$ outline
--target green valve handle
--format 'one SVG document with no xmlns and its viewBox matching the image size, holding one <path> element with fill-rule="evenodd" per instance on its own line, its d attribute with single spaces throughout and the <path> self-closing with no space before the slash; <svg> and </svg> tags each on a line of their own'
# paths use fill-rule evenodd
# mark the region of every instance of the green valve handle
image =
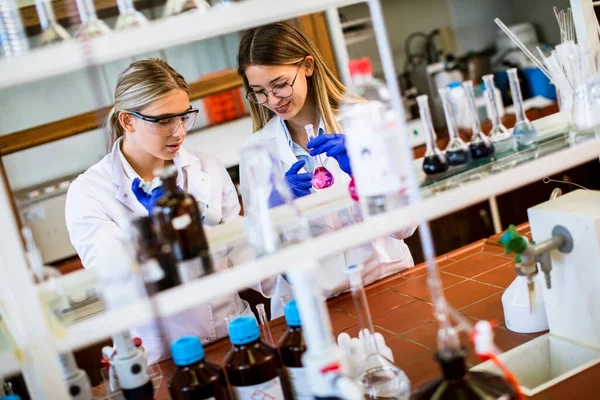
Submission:
<svg viewBox="0 0 600 400">
<path fill-rule="evenodd" d="M 498 242 L 503 245 L 506 253 L 508 254 L 513 253 L 520 254 L 524 252 L 527 247 L 528 242 L 526 238 L 519 234 L 515 226 L 511 224 L 508 229 L 501 237 Z"/>
</svg>

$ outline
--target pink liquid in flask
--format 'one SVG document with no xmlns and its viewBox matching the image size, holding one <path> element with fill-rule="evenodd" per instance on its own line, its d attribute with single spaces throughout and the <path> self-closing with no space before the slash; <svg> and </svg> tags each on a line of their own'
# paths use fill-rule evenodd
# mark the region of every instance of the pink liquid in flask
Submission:
<svg viewBox="0 0 600 400">
<path fill-rule="evenodd" d="M 329 187 L 333 185 L 335 180 L 333 175 L 327 168 L 323 166 L 321 155 L 318 155 L 313 158 L 315 158 L 317 167 L 315 169 L 313 173 L 312 184 L 314 188 L 319 189 L 324 189 Z M 306 132 L 309 140 L 315 138 L 314 130 L 312 123 L 305 126 Z"/>
</svg>

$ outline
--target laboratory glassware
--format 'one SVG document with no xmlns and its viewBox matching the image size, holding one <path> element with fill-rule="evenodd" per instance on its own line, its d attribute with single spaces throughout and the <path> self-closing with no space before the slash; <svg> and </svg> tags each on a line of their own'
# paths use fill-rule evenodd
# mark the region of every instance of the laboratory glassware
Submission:
<svg viewBox="0 0 600 400">
<path fill-rule="evenodd" d="M 160 233 L 173 247 L 173 252 L 177 261 L 177 267 L 180 280 L 184 283 L 199 277 L 207 275 L 214 271 L 213 263 L 205 232 L 202 223 L 202 215 L 199 209 L 198 204 L 193 196 L 180 190 L 177 185 L 177 168 L 175 164 L 155 171 L 162 181 L 164 193 L 155 203 L 153 209 L 153 218 L 158 224 Z"/>
<path fill-rule="evenodd" d="M 284 310 L 285 318 L 288 328 L 282 337 L 279 343 L 279 349 L 289 384 L 294 393 L 295 399 L 300 400 L 312 398 L 312 394 L 310 391 L 310 385 L 307 379 L 306 372 L 302 362 L 302 357 L 306 351 L 306 344 L 304 340 L 299 312 L 295 300 L 291 300 L 285 304 Z"/>
<path fill-rule="evenodd" d="M 535 143 L 537 132 L 532 123 L 527 118 L 523 106 L 523 101 L 518 77 L 517 68 L 512 68 L 507 70 L 512 97 L 514 110 L 516 117 L 516 122 L 513 128 L 513 133 L 517 146 L 523 148 L 531 145 Z"/>
<path fill-rule="evenodd" d="M 466 164 L 470 161 L 470 156 L 468 147 L 458 134 L 454 117 L 454 111 L 452 103 L 450 100 L 450 88 L 442 88 L 438 91 L 441 98 L 450 140 L 445 150 L 446 158 L 450 166 L 454 166 Z"/>
<path fill-rule="evenodd" d="M 49 44 L 56 43 L 70 39 L 71 37 L 67 30 L 60 25 L 57 21 L 52 7 L 51 0 L 35 0 L 35 4 L 42 31 L 40 38 L 40 46 L 44 46 Z"/>
<path fill-rule="evenodd" d="M 209 3 L 203 0 L 168 0 L 164 8 L 163 17 L 167 17 L 180 14 L 186 12 L 191 11 L 205 13 L 209 11 L 211 7 Z"/>
<path fill-rule="evenodd" d="M 148 24 L 148 19 L 140 12 L 135 9 L 133 2 L 133 0 L 117 0 L 117 4 L 119 11 L 119 16 L 116 22 L 115 30 L 119 30 L 124 29 L 129 27 L 142 26 Z"/>
<path fill-rule="evenodd" d="M 25 33 L 19 10 L 14 0 L 1 0 L 0 5 L 0 56 L 7 57 L 17 56 L 25 53 L 29 50 L 29 45 Z"/>
<path fill-rule="evenodd" d="M 322 189 L 330 187 L 334 184 L 334 175 L 323 165 L 322 155 L 318 155 L 314 157 L 316 163 L 316 167 L 313 173 L 313 177 L 312 182 L 313 187 L 317 189 Z M 305 129 L 309 141 L 316 137 L 314 130 L 313 124 L 306 124 Z"/>
<path fill-rule="evenodd" d="M 483 80 L 485 87 L 484 95 L 488 105 L 488 109 L 490 113 L 489 117 L 492 123 L 492 127 L 490 132 L 489 137 L 493 144 L 496 153 L 501 154 L 513 150 L 514 142 L 512 133 L 505 127 L 501 121 L 499 108 L 496 95 L 496 89 L 494 81 L 494 74 L 483 75 Z"/>
<path fill-rule="evenodd" d="M 171 344 L 170 348 L 173 361 L 177 368 L 169 382 L 169 392 L 173 400 L 229 400 L 229 396 L 227 382 L 222 368 L 205 360 L 205 354 L 204 349 L 199 338 L 195 336 L 186 336 L 180 338 Z"/>
<path fill-rule="evenodd" d="M 275 345 L 270 327 L 268 322 L 267 313 L 266 315 L 265 305 L 261 303 L 256 305 L 256 310 L 259 317 L 260 327 L 263 333 L 263 337 L 268 344 Z"/>
<path fill-rule="evenodd" d="M 110 29 L 106 23 L 99 19 L 95 10 L 93 0 L 76 0 L 76 2 L 82 24 L 75 34 L 76 38 L 88 39 L 105 34 L 110 32 Z"/>
<path fill-rule="evenodd" d="M 93 399 L 90 380 L 86 373 L 81 369 L 79 369 L 76 363 L 74 355 L 70 352 L 60 354 L 60 363 L 63 376 L 68 387 L 69 393 L 71 395 L 71 399 L 76 400 L 91 400 Z"/>
<path fill-rule="evenodd" d="M 350 70 L 357 95 L 366 101 L 357 100 L 356 96 L 349 94 L 345 96 L 341 113 L 343 131 L 346 136 L 346 142 L 359 199 L 367 216 L 379 214 L 405 205 L 408 201 L 405 171 L 409 168 L 409 160 L 405 160 L 400 153 L 400 140 L 399 125 L 396 114 L 391 105 L 391 98 L 386 85 L 373 77 L 371 64 L 368 57 L 351 61 Z"/>
<path fill-rule="evenodd" d="M 257 395 L 274 400 L 284 400 L 284 382 L 281 361 L 277 350 L 260 340 L 260 331 L 254 316 L 240 316 L 233 320 L 229 325 L 230 340 L 234 347 L 227 354 L 223 362 L 226 374 L 235 398 L 240 399 L 250 399 Z"/>
<path fill-rule="evenodd" d="M 467 99 L 467 103 L 471 119 L 472 127 L 472 137 L 469 146 L 471 153 L 472 159 L 478 159 L 490 157 L 494 154 L 494 146 L 488 137 L 481 131 L 481 125 L 479 120 L 477 107 L 475 101 L 475 95 L 472 81 L 469 80 L 462 83 L 463 88 Z"/>
<path fill-rule="evenodd" d="M 171 244 L 167 243 L 161 243 L 157 234 L 155 225 L 154 227 L 151 217 L 147 216 L 135 218 L 132 222 L 133 231 L 131 235 L 136 247 L 136 256 L 146 287 L 148 294 L 151 295 L 178 285 L 181 283 L 178 275 L 176 259 L 173 254 Z"/>
<path fill-rule="evenodd" d="M 427 174 L 435 174 L 445 172 L 448 168 L 448 163 L 444 153 L 437 145 L 437 138 L 433 126 L 427 95 L 421 95 L 416 98 L 418 104 L 420 115 L 422 128 L 426 136 L 426 152 L 423 159 L 423 171 Z"/>
<path fill-rule="evenodd" d="M 381 355 L 378 349 L 375 335 L 361 273 L 362 265 L 348 266 L 345 271 L 349 279 L 354 304 L 358 318 L 361 338 L 364 344 L 366 357 L 363 370 L 358 380 L 363 387 L 365 399 L 408 399 L 411 391 L 411 384 L 405 373 L 386 358 Z"/>
</svg>

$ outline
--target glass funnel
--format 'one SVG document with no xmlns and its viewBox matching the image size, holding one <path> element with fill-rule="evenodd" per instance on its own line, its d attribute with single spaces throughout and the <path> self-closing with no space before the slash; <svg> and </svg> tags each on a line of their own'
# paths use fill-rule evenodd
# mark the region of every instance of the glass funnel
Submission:
<svg viewBox="0 0 600 400">
<path fill-rule="evenodd" d="M 36 9 L 42 30 L 40 37 L 40 46 L 44 46 L 49 44 L 61 42 L 70 39 L 71 37 L 67 30 L 60 25 L 57 21 L 50 0 L 35 0 Z"/>
<path fill-rule="evenodd" d="M 386 358 L 380 354 L 377 344 L 361 273 L 362 266 L 347 266 L 346 273 L 350 282 L 354 303 L 361 330 L 360 334 L 365 350 L 366 358 L 362 372 L 359 378 L 359 382 L 364 390 L 365 399 L 387 399 L 408 400 L 411 389 L 411 384 L 405 373 Z"/>
<path fill-rule="evenodd" d="M 475 95 L 472 81 L 469 80 L 462 83 L 463 88 L 466 96 L 472 124 L 472 136 L 469 146 L 471 153 L 472 159 L 478 159 L 490 157 L 494 154 L 494 146 L 488 137 L 481 131 L 481 125 L 479 120 L 477 107 L 475 101 Z"/>
<path fill-rule="evenodd" d="M 446 157 L 449 165 L 451 166 L 462 165 L 468 163 L 470 159 L 470 156 L 468 147 L 458 134 L 454 117 L 454 111 L 452 103 L 450 99 L 450 88 L 442 88 L 438 90 L 442 103 L 450 140 L 445 150 Z"/>
<path fill-rule="evenodd" d="M 166 17 L 180 14 L 186 12 L 191 11 L 195 11 L 204 13 L 209 11 L 211 7 L 209 3 L 205 1 L 201 0 L 168 0 L 164 8 L 163 17 Z"/>
<path fill-rule="evenodd" d="M 535 143 L 537 132 L 534 126 L 526 117 L 523 106 L 523 101 L 516 67 L 507 70 L 507 74 L 509 79 L 510 89 L 512 94 L 514 111 L 516 116 L 516 122 L 512 132 L 516 142 L 519 147 L 526 147 Z"/>
<path fill-rule="evenodd" d="M 448 168 L 448 163 L 444 153 L 437 145 L 437 138 L 433 126 L 427 95 L 421 95 L 416 98 L 418 104 L 421 120 L 422 128 L 426 136 L 426 152 L 423 161 L 423 171 L 427 174 L 435 174 L 445 172 Z"/>
<path fill-rule="evenodd" d="M 140 12 L 135 9 L 133 2 L 133 0 L 117 0 L 118 9 L 120 14 L 118 18 L 115 26 L 115 30 L 121 30 L 130 27 L 140 26 L 144 25 L 148 23 L 148 19 Z"/>
<path fill-rule="evenodd" d="M 318 189 L 322 189 L 327 188 L 333 185 L 335 180 L 333 175 L 323 164 L 322 155 L 318 155 L 314 157 L 316 163 L 316 167 L 313 173 L 312 184 L 314 188 Z M 312 123 L 305 126 L 305 130 L 309 141 L 316 137 Z"/>
<path fill-rule="evenodd" d="M 88 39 L 105 34 L 110 32 L 110 28 L 101 20 L 98 17 L 95 10 L 93 0 L 76 0 L 76 2 L 82 24 L 77 31 L 75 35 L 76 38 Z"/>
<path fill-rule="evenodd" d="M 502 124 L 500 116 L 499 108 L 496 96 L 496 89 L 494 81 L 494 75 L 491 74 L 483 76 L 483 80 L 485 87 L 484 95 L 486 99 L 490 119 L 492 123 L 492 128 L 489 134 L 490 139 L 494 145 L 495 152 L 499 154 L 513 150 L 514 142 L 512 133 Z"/>
</svg>

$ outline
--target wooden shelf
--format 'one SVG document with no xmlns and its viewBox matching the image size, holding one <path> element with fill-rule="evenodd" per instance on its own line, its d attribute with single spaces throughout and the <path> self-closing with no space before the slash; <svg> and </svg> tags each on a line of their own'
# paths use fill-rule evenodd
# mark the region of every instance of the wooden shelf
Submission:
<svg viewBox="0 0 600 400">
<path fill-rule="evenodd" d="M 112 106 L 74 116 L 47 124 L 0 136 L 0 156 L 3 156 L 62 139 L 70 137 L 96 129 L 102 125 Z M 190 99 L 195 100 L 207 97 L 211 95 L 238 88 L 243 85 L 242 79 L 238 75 L 235 69 L 229 69 L 208 75 L 190 84 Z"/>
</svg>

